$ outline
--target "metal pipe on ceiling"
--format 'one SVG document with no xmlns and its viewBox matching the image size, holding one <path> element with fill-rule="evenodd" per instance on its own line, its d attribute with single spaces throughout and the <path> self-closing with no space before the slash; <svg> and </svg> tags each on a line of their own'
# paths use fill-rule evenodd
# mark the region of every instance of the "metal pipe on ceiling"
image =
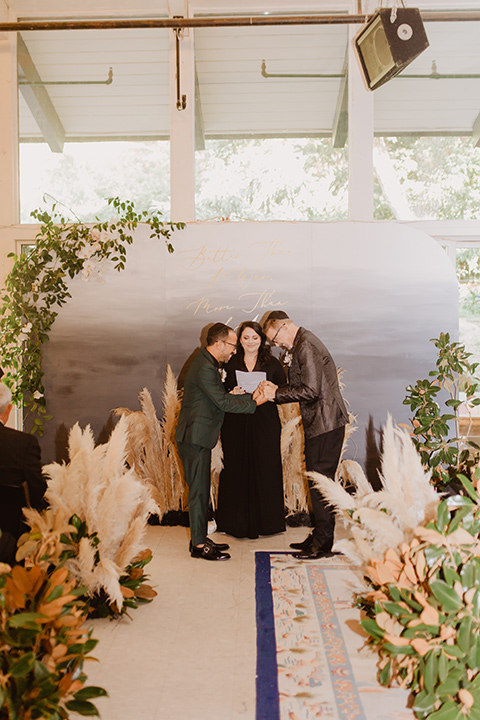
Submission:
<svg viewBox="0 0 480 720">
<path fill-rule="evenodd" d="M 359 14 L 331 14 L 327 15 L 284 16 L 266 15 L 249 17 L 245 16 L 218 17 L 114 19 L 92 20 L 25 20 L 0 24 L 0 32 L 21 32 L 31 30 L 93 30 L 98 29 L 165 28 L 170 29 L 212 27 L 239 27 L 297 25 L 363 24 L 373 15 Z M 441 22 L 480 21 L 480 11 L 424 12 L 420 16 L 424 22 Z"/>
</svg>

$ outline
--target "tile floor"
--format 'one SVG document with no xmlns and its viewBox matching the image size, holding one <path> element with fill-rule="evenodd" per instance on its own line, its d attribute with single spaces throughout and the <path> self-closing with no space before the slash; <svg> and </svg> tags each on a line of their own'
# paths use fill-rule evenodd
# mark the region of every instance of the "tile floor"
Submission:
<svg viewBox="0 0 480 720">
<path fill-rule="evenodd" d="M 89 685 L 99 685 L 108 691 L 109 697 L 96 701 L 102 720 L 255 720 L 255 672 L 256 650 L 254 569 L 255 550 L 286 550 L 290 542 L 303 540 L 309 528 L 288 528 L 285 533 L 256 540 L 239 540 L 222 535 L 211 536 L 218 542 L 230 542 L 232 559 L 216 563 L 190 558 L 188 551 L 189 534 L 187 528 L 153 526 L 148 528 L 147 545 L 153 550 L 153 559 L 148 567 L 152 583 L 159 594 L 151 603 L 130 612 L 133 619 L 93 620 L 94 636 L 99 642 L 93 653 L 99 662 L 86 664 Z"/>
</svg>

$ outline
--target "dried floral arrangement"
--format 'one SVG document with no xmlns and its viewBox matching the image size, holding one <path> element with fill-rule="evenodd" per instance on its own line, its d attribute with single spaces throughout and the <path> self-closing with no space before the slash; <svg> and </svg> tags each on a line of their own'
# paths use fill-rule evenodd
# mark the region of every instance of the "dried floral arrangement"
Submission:
<svg viewBox="0 0 480 720">
<path fill-rule="evenodd" d="M 181 393 L 178 388 L 176 379 L 169 365 L 167 365 L 163 394 L 163 420 L 158 420 L 150 392 L 145 388 L 139 393 L 140 411 L 132 411 L 126 408 L 116 408 L 114 412 L 125 419 L 128 432 L 127 437 L 127 464 L 135 470 L 136 476 L 150 487 L 153 498 L 158 506 L 158 511 L 160 518 L 168 511 L 186 507 L 188 494 L 183 474 L 183 470 L 174 438 L 177 423 L 181 405 Z"/>
<path fill-rule="evenodd" d="M 338 543 L 338 547 L 362 569 L 367 586 L 357 597 L 357 603 L 368 616 L 361 623 L 369 637 L 369 643 L 379 651 L 379 681 L 384 685 L 398 684 L 411 690 L 413 697 L 413 709 L 419 719 L 446 720 L 479 719 L 480 712 L 480 502 L 477 473 L 472 484 L 467 477 L 459 476 L 466 493 L 443 499 L 431 482 L 431 471 L 425 468 L 410 436 L 405 429 L 395 428 L 390 417 L 383 434 L 383 452 L 380 478 L 382 490 L 374 493 L 361 468 L 350 460 L 343 463 L 357 492 L 351 496 L 326 477 L 316 476 L 316 482 L 348 526 L 351 538 Z"/>
<path fill-rule="evenodd" d="M 96 447 L 90 426 L 83 431 L 76 423 L 69 435 L 69 464 L 54 463 L 43 468 L 49 478 L 46 496 L 51 508 L 41 513 L 33 510 L 26 510 L 26 516 L 32 531 L 20 538 L 17 559 L 27 558 L 40 563 L 44 557 L 51 563 L 64 565 L 78 584 L 84 587 L 84 602 L 89 616 L 119 614 L 155 597 L 156 592 L 144 582 L 148 579 L 142 570 L 151 558 L 151 552 L 143 547 L 143 539 L 149 514 L 158 513 L 158 507 L 152 498 L 149 487 L 138 479 L 133 468 L 127 469 L 125 462 L 127 454 L 127 419 L 122 417 L 114 429 L 108 443 Z"/>
<path fill-rule="evenodd" d="M 85 686 L 87 678 L 83 670 L 84 661 L 92 659 L 90 654 L 97 642 L 83 625 L 85 619 L 83 602 L 78 598 L 82 590 L 75 587 L 76 583 L 69 575 L 67 568 L 60 568 L 52 572 L 35 564 L 27 569 L 17 565 L 12 569 L 4 564 L 0 569 L 0 716 L 9 720 L 23 720 L 29 718 L 48 718 L 60 720 L 70 717 L 70 711 L 89 716 L 99 715 L 91 699 L 108 695 L 103 688 Z"/>
</svg>

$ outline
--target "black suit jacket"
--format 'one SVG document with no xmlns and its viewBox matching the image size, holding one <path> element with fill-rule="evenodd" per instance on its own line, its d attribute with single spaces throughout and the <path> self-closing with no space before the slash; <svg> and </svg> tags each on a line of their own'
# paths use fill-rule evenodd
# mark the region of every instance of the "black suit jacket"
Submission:
<svg viewBox="0 0 480 720">
<path fill-rule="evenodd" d="M 348 424 L 348 413 L 341 395 L 336 368 L 332 357 L 326 347 L 312 332 L 300 327 L 295 338 L 292 351 L 292 360 L 289 376 L 289 384 L 277 388 L 275 400 L 278 404 L 293 402 L 299 403 L 306 438 L 311 438 L 317 436 Z"/>
<path fill-rule="evenodd" d="M 41 509 L 45 507 L 44 495 L 47 485 L 42 473 L 40 448 L 36 437 L 30 434 L 12 429 L 0 423 L 0 491 L 2 485 L 15 485 L 20 486 L 25 482 L 28 488 L 30 504 L 33 508 Z"/>
</svg>

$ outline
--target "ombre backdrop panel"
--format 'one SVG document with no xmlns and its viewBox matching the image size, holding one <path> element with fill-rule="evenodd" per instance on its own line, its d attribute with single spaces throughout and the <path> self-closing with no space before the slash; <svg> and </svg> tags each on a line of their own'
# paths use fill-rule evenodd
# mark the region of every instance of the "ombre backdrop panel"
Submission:
<svg viewBox="0 0 480 720">
<path fill-rule="evenodd" d="M 104 283 L 85 283 L 78 278 L 71 282 L 72 299 L 59 313 L 45 352 L 44 364 L 47 405 L 53 417 L 42 440 L 44 462 L 61 457 L 66 434 L 75 422 L 90 424 L 97 439 L 105 440 L 112 425 L 111 409 L 118 407 L 138 408 L 138 394 L 143 387 L 149 388 L 160 417 L 162 413 L 162 392 L 167 362 L 181 379 L 191 357 L 199 350 L 207 325 L 220 321 L 236 326 L 245 319 L 262 319 L 271 309 L 283 309 L 299 324 L 315 332 L 330 350 L 338 366 L 344 368 L 345 396 L 360 425 L 349 446 L 348 457 L 364 458 L 364 429 L 370 414 L 378 427 L 390 412 L 397 422 L 406 422 L 410 413 L 402 403 L 407 385 L 428 375 L 435 363 L 435 349 L 429 340 L 443 331 L 458 337 L 457 290 L 456 274 L 446 254 L 434 240 L 420 231 L 394 224 L 372 223 L 195 223 L 173 235 L 174 255 L 169 255 L 162 243 L 148 237 L 148 228 L 140 227 L 129 250 L 126 270 L 119 274 L 109 269 Z"/>
</svg>

